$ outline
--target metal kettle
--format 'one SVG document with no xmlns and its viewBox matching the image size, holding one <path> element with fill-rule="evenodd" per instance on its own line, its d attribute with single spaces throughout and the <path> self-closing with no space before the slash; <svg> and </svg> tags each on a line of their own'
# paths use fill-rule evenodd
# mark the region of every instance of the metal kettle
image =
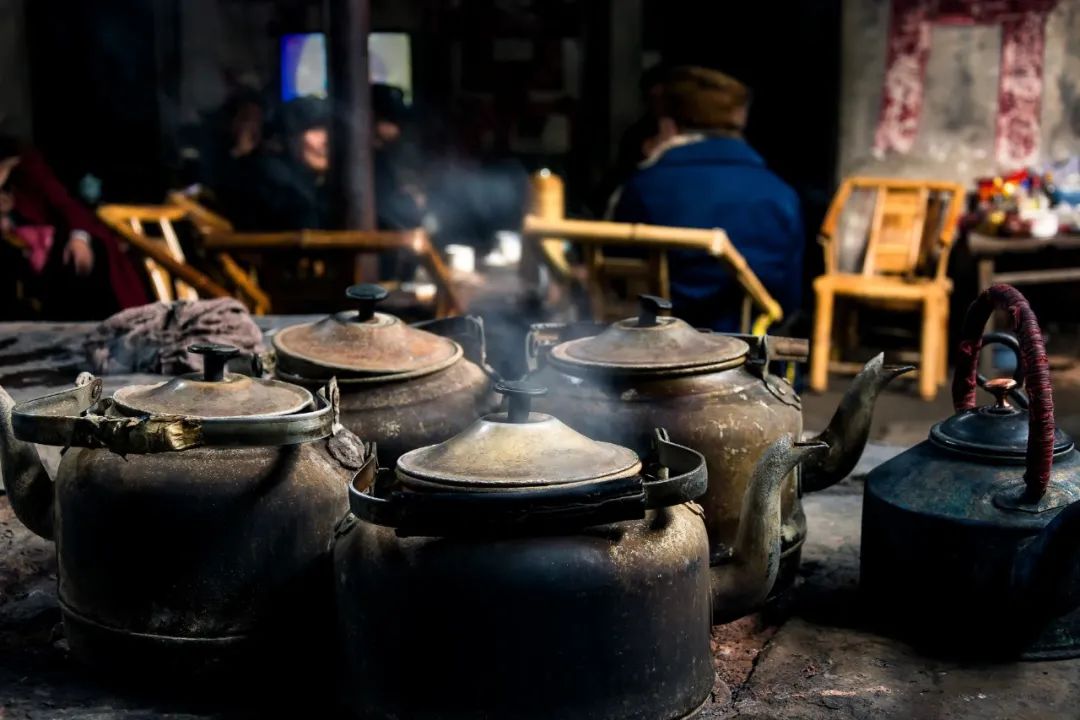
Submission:
<svg viewBox="0 0 1080 720">
<path fill-rule="evenodd" d="M 17 404 L 0 388 L 0 463 L 13 510 L 26 527 L 57 544 L 59 600 L 68 644 L 76 659 L 118 677 L 182 683 L 194 677 L 214 680 L 284 663 L 298 651 L 323 657 L 331 638 L 326 609 L 332 605 L 330 546 L 335 526 L 348 510 L 346 483 L 374 458 L 353 434 L 335 425 L 336 387 L 315 394 L 295 385 L 225 372 L 226 361 L 238 351 L 229 346 L 203 345 L 189 348 L 204 355 L 204 370 L 156 384 L 121 387 L 112 398 L 102 398 L 102 381 L 84 373 L 75 387 Z M 55 480 L 45 472 L 32 443 L 65 447 Z"/>
<path fill-rule="evenodd" d="M 277 378 L 315 390 L 335 377 L 341 392 L 341 419 L 344 426 L 366 441 L 377 443 L 381 461 L 392 467 L 398 456 L 410 450 L 448 439 L 498 404 L 490 388 L 494 371 L 487 365 L 483 321 L 473 316 L 452 317 L 411 325 L 392 315 L 376 310 L 389 293 L 379 285 L 361 284 L 348 287 L 345 294 L 357 309 L 335 313 L 317 321 L 284 328 L 272 336 L 274 373 Z"/>
<path fill-rule="evenodd" d="M 1064 658 L 1080 655 L 1080 496 L 1080 455 L 1071 439 L 1055 428 L 1053 400 L 1047 359 L 1037 320 L 1024 297 L 1009 285 L 995 285 L 978 297 L 966 314 L 952 389 L 956 415 L 933 426 L 928 439 L 873 470 L 866 479 L 862 524 L 861 582 L 871 613 L 927 649 L 937 652 L 984 657 Z M 1009 343 L 1016 351 L 1026 399 L 1013 379 L 980 380 L 976 367 L 985 323 L 996 308 L 1011 318 L 1018 342 Z M 996 397 L 994 404 L 976 407 L 976 384 L 981 384 Z"/>
<path fill-rule="evenodd" d="M 750 612 L 771 592 L 775 595 L 793 584 L 807 531 L 800 498 L 803 492 L 823 489 L 847 475 L 857 463 L 868 438 L 875 400 L 890 381 L 911 367 L 885 365 L 880 355 L 869 362 L 849 387 L 825 431 L 815 438 L 829 447 L 791 462 L 773 495 L 754 482 L 755 468 L 773 442 L 785 436 L 801 438 L 803 427 L 801 400 L 788 381 L 769 372 L 770 361 L 797 357 L 806 350 L 804 341 L 766 336 L 733 335 L 699 330 L 668 314 L 670 301 L 643 294 L 638 315 L 607 326 L 591 324 L 533 326 L 526 351 L 535 367 L 529 379 L 552 389 L 548 396 L 536 402 L 539 410 L 555 415 L 589 437 L 617 443 L 644 453 L 654 427 L 665 427 L 676 441 L 695 448 L 706 457 L 710 479 L 708 492 L 697 501 L 704 507 L 714 574 L 719 584 L 732 592 L 718 591 L 715 622 L 725 622 Z M 743 560 L 775 541 L 779 547 L 779 569 L 762 594 L 759 579 L 749 584 L 742 575 Z M 780 508 L 780 522 L 747 507 L 751 497 L 774 497 Z"/>
<path fill-rule="evenodd" d="M 351 522 L 342 526 L 334 549 L 340 633 L 345 659 L 344 703 L 364 720 L 475 718 L 488 717 L 509 720 L 648 720 L 691 717 L 709 697 L 715 674 L 710 648 L 710 582 L 707 539 L 699 508 L 688 501 L 704 492 L 707 480 L 702 456 L 655 433 L 655 462 L 644 461 L 630 449 L 586 438 L 550 415 L 530 411 L 530 401 L 545 389 L 509 381 L 497 386 L 509 399 L 508 411 L 486 415 L 446 442 L 411 451 L 399 458 L 394 474 L 360 474 L 350 488 Z"/>
</svg>

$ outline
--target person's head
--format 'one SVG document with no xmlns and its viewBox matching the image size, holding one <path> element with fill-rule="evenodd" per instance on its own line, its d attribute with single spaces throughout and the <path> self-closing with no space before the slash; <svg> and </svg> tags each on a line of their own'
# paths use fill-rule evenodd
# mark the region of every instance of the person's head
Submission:
<svg viewBox="0 0 1080 720">
<path fill-rule="evenodd" d="M 393 144 L 400 139 L 403 125 L 407 117 L 408 109 L 404 101 L 404 92 L 398 87 L 379 83 L 371 84 L 371 97 L 373 121 L 373 143 L 376 148 L 382 148 Z"/>
<path fill-rule="evenodd" d="M 246 154 L 254 150 L 261 144 L 263 136 L 264 114 L 262 102 L 258 95 L 253 92 L 241 92 L 229 99 L 225 106 L 225 117 L 228 124 L 227 131 L 231 150 L 235 153 L 241 155 Z"/>
<path fill-rule="evenodd" d="M 285 134 L 289 149 L 296 159 L 315 173 L 325 173 L 329 165 L 329 116 L 326 100 L 314 97 L 303 97 L 291 101 L 283 110 L 283 122 Z"/>
<path fill-rule="evenodd" d="M 697 66 L 682 66 L 671 69 L 665 76 L 658 120 L 659 141 L 663 142 L 680 133 L 701 132 L 712 134 L 723 134 L 740 137 L 745 129 L 750 101 L 750 91 L 744 84 L 732 77 L 719 71 Z"/>
<path fill-rule="evenodd" d="M 666 79 L 671 68 L 662 63 L 657 63 L 644 71 L 639 81 L 639 89 L 642 101 L 645 105 L 647 112 L 655 117 L 661 113 L 663 93 Z"/>
</svg>

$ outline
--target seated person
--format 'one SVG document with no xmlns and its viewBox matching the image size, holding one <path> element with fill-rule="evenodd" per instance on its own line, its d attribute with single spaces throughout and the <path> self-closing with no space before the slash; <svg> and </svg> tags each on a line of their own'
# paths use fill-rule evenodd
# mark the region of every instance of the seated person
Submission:
<svg viewBox="0 0 1080 720">
<path fill-rule="evenodd" d="M 262 102 L 257 94 L 245 92 L 231 97 L 214 117 L 210 142 L 202 154 L 205 159 L 204 178 L 216 197 L 219 209 L 239 229 L 257 228 L 261 222 L 258 214 L 266 210 L 261 205 L 262 188 L 260 181 L 267 159 L 263 145 L 264 113 Z"/>
<path fill-rule="evenodd" d="M 329 167 L 329 110 L 327 100 L 313 97 L 304 97 L 292 101 L 282 109 L 282 126 L 283 146 L 279 153 L 266 155 L 252 171 L 255 176 L 255 187 L 263 189 L 258 195 L 258 210 L 244 214 L 254 225 L 237 229 L 275 231 L 309 229 L 327 229 L 331 227 L 330 199 L 327 187 L 327 174 Z"/>
<path fill-rule="evenodd" d="M 91 211 L 72 196 L 55 176 L 40 154 L 12 138 L 0 137 L 0 231 L 8 242 L 2 243 L 4 255 L 0 262 L 4 267 L 2 280 L 6 296 L 19 281 L 38 297 L 42 316 L 48 319 L 67 320 L 100 319 L 119 310 L 147 303 L 147 297 L 141 277 L 115 236 Z"/>
<path fill-rule="evenodd" d="M 617 194 L 613 213 L 615 221 L 724 230 L 751 268 L 788 315 L 796 312 L 800 303 L 804 238 L 799 202 L 795 192 L 768 169 L 759 155 L 742 139 L 749 103 L 749 91 L 740 81 L 718 71 L 697 67 L 678 67 L 669 72 L 664 84 L 657 121 L 658 134 L 651 154 Z M 738 331 L 744 292 L 731 271 L 702 251 L 673 251 L 669 252 L 671 292 L 675 313 L 694 325 L 720 331 Z"/>
</svg>

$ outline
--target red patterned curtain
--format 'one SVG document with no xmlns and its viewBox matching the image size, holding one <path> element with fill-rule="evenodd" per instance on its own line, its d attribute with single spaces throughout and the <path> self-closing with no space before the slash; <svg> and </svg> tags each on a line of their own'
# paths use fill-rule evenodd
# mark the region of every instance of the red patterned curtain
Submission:
<svg viewBox="0 0 1080 720">
<path fill-rule="evenodd" d="M 1003 29 L 996 127 L 995 158 L 1000 165 L 1010 168 L 1029 166 L 1036 159 L 1039 139 L 1046 17 L 1057 0 L 892 0 L 882 105 L 874 141 L 874 155 L 882 156 L 888 152 L 908 153 L 915 142 L 923 101 L 925 71 L 930 49 L 932 24 L 999 24 Z"/>
</svg>

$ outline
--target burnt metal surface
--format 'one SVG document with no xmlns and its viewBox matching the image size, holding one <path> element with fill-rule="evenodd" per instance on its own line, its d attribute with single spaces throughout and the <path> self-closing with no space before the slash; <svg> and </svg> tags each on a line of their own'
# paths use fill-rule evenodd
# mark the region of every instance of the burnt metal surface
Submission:
<svg viewBox="0 0 1080 720">
<path fill-rule="evenodd" d="M 570 484 L 634 474 L 640 467 L 638 455 L 629 449 L 608 443 L 596 441 L 572 429 L 553 416 L 530 412 L 525 421 L 511 422 L 505 413 L 494 413 L 476 421 L 462 432 L 445 442 L 410 451 L 398 459 L 397 468 L 403 478 L 412 478 L 451 487 L 471 486 L 481 488 L 542 486 L 553 484 Z"/>
<path fill-rule="evenodd" d="M 16 406 L 2 393 L 3 466 L 12 503 L 31 528 L 57 540 L 59 601 L 66 627 L 66 641 L 74 657 L 110 677 L 141 678 L 153 684 L 185 686 L 195 677 L 200 685 L 259 668 L 274 671 L 293 651 L 326 658 L 332 644 L 325 612 L 331 589 L 329 545 L 336 525 L 347 509 L 346 485 L 359 466 L 328 447 L 332 409 L 322 397 L 313 411 L 296 415 L 206 419 L 175 416 L 112 417 L 116 405 L 99 399 L 103 383 L 85 374 L 73 388 Z M 19 436 L 66 445 L 54 482 Z M 302 670 L 326 675 L 327 667 L 313 661 Z M 256 437 L 243 434 L 264 426 L 270 429 Z M 226 446 L 237 442 L 248 447 L 211 447 L 216 439 Z M 290 436 L 281 447 L 266 444 Z M 103 408 L 106 414 L 83 412 L 90 408 Z"/>
<path fill-rule="evenodd" d="M 583 437 L 552 417 L 530 412 L 530 402 L 547 390 L 526 382 L 503 382 L 495 388 L 508 399 L 508 413 L 488 416 L 443 444 L 404 455 L 398 463 L 395 482 L 358 478 L 349 489 L 355 522 L 343 529 L 334 549 L 339 625 L 347 661 L 341 690 L 357 717 L 384 720 L 406 717 L 418 720 L 488 717 L 508 719 L 675 720 L 688 717 L 704 704 L 714 681 L 708 640 L 711 615 L 708 545 L 700 508 L 687 502 L 706 490 L 705 459 L 693 450 L 671 444 L 662 429 L 655 432 L 656 457 L 649 460 L 655 476 L 642 476 L 639 457 L 629 450 Z M 652 498 L 654 510 L 647 510 L 650 486 L 661 488 Z M 418 682 L 439 699 L 413 691 Z M 520 633 L 508 643 L 506 633 Z"/>
<path fill-rule="evenodd" d="M 113 395 L 117 403 L 130 411 L 152 414 L 182 415 L 201 418 L 285 415 L 297 413 L 313 404 L 312 394 L 306 389 L 286 383 L 272 380 L 255 379 L 242 375 L 229 373 L 220 381 L 205 381 L 198 375 L 185 375 L 154 385 L 133 385 L 118 391 Z"/>
<path fill-rule="evenodd" d="M 713 563 L 728 561 L 736 540 L 741 510 L 749 479 L 760 454 L 781 434 L 800 436 L 803 427 L 797 395 L 782 379 L 772 378 L 768 382 L 744 367 L 699 375 L 651 379 L 613 378 L 606 382 L 582 380 L 547 365 L 532 376 L 533 380 L 550 388 L 549 395 L 534 402 L 537 410 L 557 416 L 587 437 L 627 446 L 642 455 L 649 451 L 652 428 L 665 427 L 673 441 L 699 450 L 706 458 L 710 481 L 707 493 L 697 501 L 704 507 Z M 799 509 L 797 477 L 793 472 L 781 489 L 782 545 L 785 555 L 781 572 L 781 582 L 794 580 L 798 560 L 798 550 L 805 538 L 805 519 Z M 777 398 L 778 391 L 789 403 Z"/>
<path fill-rule="evenodd" d="M 345 483 L 356 470 L 332 460 L 322 441 L 284 448 L 193 449 L 177 453 L 120 456 L 105 450 L 73 448 L 63 456 L 56 484 L 55 534 L 58 544 L 59 596 L 72 655 L 103 673 L 163 678 L 162 673 L 175 673 L 174 681 L 233 674 L 251 664 L 283 661 L 293 649 L 324 657 L 331 645 L 324 616 L 331 581 L 328 549 L 335 525 L 347 508 Z"/>
<path fill-rule="evenodd" d="M 1073 450 L 1054 462 L 1050 486 L 1071 495 L 1040 514 L 1000 508 L 995 500 L 1004 491 L 1021 492 L 1023 468 L 989 459 L 981 464 L 927 441 L 876 468 L 868 477 L 863 512 L 862 585 L 878 606 L 883 623 L 897 626 L 930 652 L 998 657 L 1022 654 L 1029 657 L 1073 656 L 1080 653 L 1080 612 L 1073 611 L 1055 618 L 1052 594 L 1029 598 L 1023 587 L 1018 588 L 1013 574 L 1028 562 L 1024 551 L 1066 504 L 1079 498 L 1080 454 Z"/>
<path fill-rule="evenodd" d="M 372 719 L 444 720 L 486 717 L 509 719 L 673 720 L 686 717 L 708 701 L 715 679 L 709 643 L 710 620 L 707 539 L 697 511 L 687 504 L 649 512 L 645 519 L 544 536 L 468 538 L 398 537 L 391 529 L 360 522 L 334 548 L 342 639 L 347 655 L 343 697 L 358 718 Z"/>
<path fill-rule="evenodd" d="M 697 331 L 681 321 L 643 314 L 643 318 L 626 320 L 591 337 L 596 325 L 540 326 L 526 343 L 526 351 L 532 358 L 530 379 L 552 389 L 549 397 L 538 402 L 538 409 L 557 416 L 586 435 L 643 451 L 652 427 L 667 427 L 673 440 L 701 451 L 708 461 L 710 489 L 700 501 L 705 509 L 714 567 L 732 561 L 748 480 L 763 451 L 782 435 L 802 436 L 801 401 L 787 381 L 768 372 L 771 351 L 768 339 L 749 342 L 739 338 Z M 781 563 L 774 593 L 783 593 L 794 581 L 805 536 L 805 520 L 798 497 L 804 488 L 819 490 L 844 477 L 855 465 L 868 438 L 874 403 L 887 384 L 906 369 L 884 365 L 880 356 L 866 366 L 846 392 L 828 428 L 818 437 L 830 446 L 801 470 L 793 472 L 781 490 Z M 653 352 L 653 362 L 664 363 L 663 342 L 650 340 L 651 333 L 693 343 L 708 342 L 738 343 L 742 353 L 732 367 L 717 355 L 718 365 L 683 365 L 676 371 L 622 372 L 626 368 L 595 363 L 582 373 L 583 365 L 566 362 L 572 348 L 592 342 L 621 349 L 629 343 L 644 357 Z M 807 477 L 800 487 L 799 473 L 804 469 Z M 785 347 L 786 351 L 797 352 L 799 347 Z"/>
<path fill-rule="evenodd" d="M 487 365 L 483 321 L 473 317 L 450 318 L 422 324 L 426 329 L 406 325 L 397 318 L 373 312 L 378 299 L 377 286 L 353 286 L 348 292 L 365 298 L 359 311 L 334 315 L 312 323 L 287 327 L 273 335 L 277 377 L 313 390 L 332 376 L 337 378 L 341 392 L 340 407 L 342 423 L 360 437 L 377 445 L 381 464 L 392 468 L 401 454 L 446 440 L 470 425 L 473 420 L 496 409 L 498 402 L 490 388 L 494 371 Z"/>
<path fill-rule="evenodd" d="M 273 344 L 278 356 L 277 363 L 282 372 L 301 377 L 326 380 L 333 375 L 358 377 L 375 376 L 413 377 L 442 369 L 457 361 L 462 355 L 462 348 L 449 339 L 408 325 L 395 316 L 375 312 L 375 305 L 387 296 L 386 290 L 376 285 L 356 285 L 347 289 L 346 296 L 358 305 L 358 310 L 341 312 L 316 321 L 285 328 L 274 335 Z"/>
<path fill-rule="evenodd" d="M 200 418 L 177 415 L 122 415 L 112 397 L 101 399 L 103 381 L 84 372 L 74 387 L 21 402 L 11 409 L 11 423 L 16 437 L 22 440 L 63 447 L 107 448 L 121 454 L 170 452 L 196 447 L 272 447 L 298 444 L 328 437 L 332 431 L 336 410 L 325 396 L 325 388 L 315 394 L 315 406 L 309 411 L 288 415 L 243 416 Z M 336 399 L 335 383 L 331 381 L 329 388 Z"/>
<path fill-rule="evenodd" d="M 469 426 L 479 417 L 495 410 L 500 403 L 491 389 L 491 379 L 478 365 L 462 359 L 443 370 L 416 378 L 375 384 L 352 384 L 347 381 L 339 382 L 341 423 L 358 436 L 377 445 L 380 463 L 390 468 L 404 452 L 446 440 Z M 315 389 L 321 382 L 304 383 L 310 389 Z"/>
<path fill-rule="evenodd" d="M 1080 656 L 1080 454 L 1056 427 L 1049 365 L 1039 324 L 1025 298 L 1011 286 L 995 285 L 980 295 L 967 311 L 952 388 L 955 416 L 932 428 L 929 439 L 876 468 L 867 478 L 861 560 L 863 588 L 878 601 L 883 615 L 932 650 L 986 657 L 1026 657 L 1036 659 Z M 1030 408 L 1018 411 L 1007 404 L 1014 378 L 983 383 L 996 397 L 993 406 L 977 408 L 977 363 L 982 330 L 995 307 L 1006 312 L 1016 331 Z"/>
<path fill-rule="evenodd" d="M 621 373 L 646 374 L 669 374 L 692 371 L 719 370 L 740 365 L 746 358 L 748 347 L 743 341 L 725 335 L 700 332 L 683 321 L 673 317 L 653 317 L 650 324 L 642 325 L 642 318 L 634 318 L 618 321 L 597 335 L 568 341 L 552 347 L 550 358 L 553 363 L 570 374 Z"/>
</svg>

